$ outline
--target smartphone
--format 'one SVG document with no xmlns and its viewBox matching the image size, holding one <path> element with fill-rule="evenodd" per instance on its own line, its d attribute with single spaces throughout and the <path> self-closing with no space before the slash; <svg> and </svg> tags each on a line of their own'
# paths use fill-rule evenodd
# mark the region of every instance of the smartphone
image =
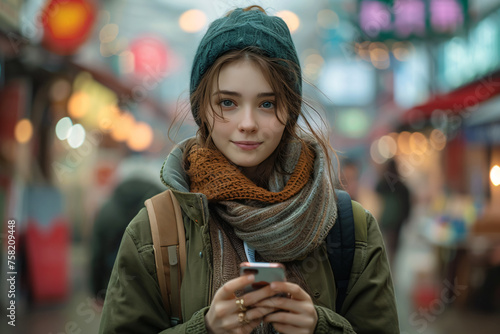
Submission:
<svg viewBox="0 0 500 334">
<path fill-rule="evenodd" d="M 255 275 L 255 281 L 250 285 L 244 288 L 244 293 L 246 293 L 257 290 L 275 281 L 286 281 L 285 268 L 283 264 L 279 263 L 257 262 L 244 262 L 240 264 L 240 276 L 245 275 Z"/>
</svg>

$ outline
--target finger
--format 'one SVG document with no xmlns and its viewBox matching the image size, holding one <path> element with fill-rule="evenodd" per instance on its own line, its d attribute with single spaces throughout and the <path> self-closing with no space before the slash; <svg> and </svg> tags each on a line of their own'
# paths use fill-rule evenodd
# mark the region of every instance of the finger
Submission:
<svg viewBox="0 0 500 334">
<path fill-rule="evenodd" d="M 246 312 L 246 318 L 250 321 L 259 320 L 259 322 L 266 316 L 271 313 L 274 312 L 278 311 L 279 309 L 272 307 L 256 307 L 251 309 Z"/>
<path fill-rule="evenodd" d="M 310 296 L 298 285 L 294 283 L 288 282 L 281 282 L 275 281 L 277 282 L 272 282 L 270 285 L 271 289 L 275 291 L 275 293 L 281 293 L 279 292 L 288 293 L 293 299 L 298 300 L 302 300 L 304 301 L 311 300 Z"/>
<path fill-rule="evenodd" d="M 290 312 L 296 314 L 313 314 L 315 311 L 313 302 L 307 301 L 301 301 L 288 298 L 278 297 L 273 297 L 262 301 L 254 305 L 257 307 L 274 308 Z"/>
<path fill-rule="evenodd" d="M 278 297 L 273 297 L 261 301 L 253 305 L 256 307 L 272 308 L 289 311 L 290 309 L 294 309 L 296 308 L 294 304 L 300 303 L 302 302 L 298 301 L 292 300 L 288 298 Z"/>
<path fill-rule="evenodd" d="M 257 326 L 261 323 L 262 319 L 262 318 L 253 319 L 249 319 L 248 314 L 245 314 L 245 318 L 244 316 L 245 321 L 241 322 L 240 321 L 239 313 L 238 315 L 237 313 L 234 321 L 232 325 L 227 328 L 233 328 L 236 332 L 241 333 L 249 333 Z"/>
<path fill-rule="evenodd" d="M 297 328 L 297 327 L 285 324 L 277 323 L 273 323 L 272 325 L 277 332 L 285 334 L 288 333 L 302 333 L 302 331 L 300 331 L 305 329 Z M 303 331 L 303 333 L 306 333 L 306 331 Z"/>
<path fill-rule="evenodd" d="M 216 294 L 219 298 L 224 299 L 234 299 L 234 294 L 237 290 L 241 290 L 247 285 L 252 283 L 255 279 L 255 275 L 244 275 L 246 276 L 241 276 L 231 280 L 226 283 L 218 290 Z"/>
<path fill-rule="evenodd" d="M 265 322 L 273 323 L 277 323 L 290 325 L 295 327 L 306 328 L 310 328 L 314 323 L 314 318 L 305 316 L 287 312 L 277 312 L 267 315 L 264 319 Z"/>
<path fill-rule="evenodd" d="M 276 292 L 268 285 L 266 286 L 261 288 L 257 290 L 247 293 L 241 297 L 244 299 L 245 306 L 251 306 L 263 300 L 276 295 Z"/>
</svg>

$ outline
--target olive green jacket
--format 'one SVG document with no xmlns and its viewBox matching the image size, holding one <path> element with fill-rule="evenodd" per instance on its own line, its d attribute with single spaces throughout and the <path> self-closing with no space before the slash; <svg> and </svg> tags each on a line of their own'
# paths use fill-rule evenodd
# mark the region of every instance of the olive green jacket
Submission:
<svg viewBox="0 0 500 334">
<path fill-rule="evenodd" d="M 100 325 L 100 333 L 207 333 L 204 317 L 209 308 L 212 283 L 212 252 L 208 224 L 209 211 L 206 196 L 198 193 L 189 193 L 187 183 L 180 164 L 182 153 L 181 149 L 176 149 L 169 156 L 163 167 L 163 181 L 172 189 L 182 208 L 186 238 L 187 261 L 181 289 L 182 311 L 184 323 L 171 328 L 169 316 L 164 308 L 156 273 L 154 252 L 150 227 L 146 208 L 142 209 L 129 225 L 124 234 L 109 283 Z M 356 249 L 347 296 L 341 311 L 335 310 L 336 289 L 335 282 L 324 243 L 303 260 L 298 261 L 299 267 L 308 285 L 318 316 L 318 322 L 314 333 L 399 333 L 398 321 L 391 275 L 381 234 L 377 223 L 371 214 L 365 210 L 366 225 L 356 219 Z M 357 202 L 353 202 L 353 207 L 360 206 Z"/>
</svg>

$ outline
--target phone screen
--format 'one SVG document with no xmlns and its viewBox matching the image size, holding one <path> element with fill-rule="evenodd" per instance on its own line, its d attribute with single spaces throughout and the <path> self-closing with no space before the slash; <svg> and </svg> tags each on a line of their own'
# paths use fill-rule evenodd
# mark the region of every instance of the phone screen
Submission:
<svg viewBox="0 0 500 334">
<path fill-rule="evenodd" d="M 259 289 L 268 285 L 272 282 L 277 281 L 285 281 L 285 269 L 283 265 L 279 263 L 247 262 L 244 262 L 240 264 L 240 275 L 255 275 L 255 279 L 254 283 L 246 287 L 243 292 L 247 293 Z"/>
</svg>

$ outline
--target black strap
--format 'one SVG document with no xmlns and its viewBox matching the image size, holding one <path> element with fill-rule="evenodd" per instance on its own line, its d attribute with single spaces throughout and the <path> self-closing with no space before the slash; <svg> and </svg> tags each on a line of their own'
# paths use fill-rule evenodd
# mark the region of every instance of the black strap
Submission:
<svg viewBox="0 0 500 334">
<path fill-rule="evenodd" d="M 338 198 L 338 216 L 335 225 L 330 231 L 327 237 L 327 247 L 329 260 L 332 268 L 337 288 L 336 311 L 340 314 L 346 296 L 352 265 L 354 259 L 355 245 L 355 231 L 352 205 L 350 196 L 347 192 L 340 190 L 335 190 Z"/>
</svg>

